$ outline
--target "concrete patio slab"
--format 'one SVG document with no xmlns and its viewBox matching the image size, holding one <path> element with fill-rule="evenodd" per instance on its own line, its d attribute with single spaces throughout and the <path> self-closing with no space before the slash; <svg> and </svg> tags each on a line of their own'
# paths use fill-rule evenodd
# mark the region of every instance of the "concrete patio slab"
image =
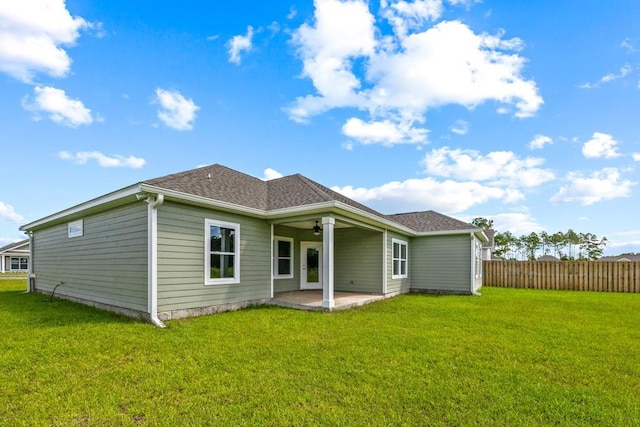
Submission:
<svg viewBox="0 0 640 427">
<path fill-rule="evenodd" d="M 323 294 L 321 290 L 307 290 L 303 291 L 292 291 L 275 293 L 274 296 L 268 303 L 273 305 L 311 311 L 321 311 L 326 310 L 322 305 Z M 382 295 L 367 294 L 346 292 L 334 292 L 334 297 L 335 307 L 331 310 L 343 310 L 377 301 L 386 298 Z"/>
</svg>

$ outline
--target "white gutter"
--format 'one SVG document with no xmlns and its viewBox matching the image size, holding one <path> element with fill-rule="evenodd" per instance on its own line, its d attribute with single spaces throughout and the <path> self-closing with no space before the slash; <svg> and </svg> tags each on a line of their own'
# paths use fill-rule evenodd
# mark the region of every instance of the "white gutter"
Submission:
<svg viewBox="0 0 640 427">
<path fill-rule="evenodd" d="M 481 296 L 481 294 L 475 290 L 475 269 L 476 265 L 475 258 L 475 234 L 473 231 L 470 235 L 471 239 L 471 261 L 472 265 L 471 272 L 471 280 L 470 285 L 471 289 L 470 290 L 472 295 L 479 296 Z"/>
<path fill-rule="evenodd" d="M 158 318 L 157 307 L 157 295 L 158 291 L 157 270 L 157 209 L 164 202 L 164 198 L 163 194 L 158 194 L 154 197 L 153 195 L 138 195 L 140 199 L 145 200 L 148 205 L 148 309 L 151 323 L 158 327 L 162 328 L 166 327 L 162 321 Z"/>
<path fill-rule="evenodd" d="M 447 235 L 462 234 L 467 234 L 471 233 L 472 235 L 476 235 L 481 238 L 479 239 L 484 241 L 488 241 L 488 238 L 482 229 L 462 229 L 460 230 L 447 230 L 439 231 L 419 232 L 415 232 L 414 235 L 418 237 L 431 236 Z"/>
</svg>

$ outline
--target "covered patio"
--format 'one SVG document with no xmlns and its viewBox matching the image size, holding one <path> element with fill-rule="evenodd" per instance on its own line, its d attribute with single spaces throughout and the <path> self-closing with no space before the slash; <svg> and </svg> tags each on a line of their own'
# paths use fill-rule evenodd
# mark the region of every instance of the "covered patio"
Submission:
<svg viewBox="0 0 640 427">
<path fill-rule="evenodd" d="M 315 311 L 329 310 L 329 308 L 323 306 L 323 290 L 301 290 L 297 291 L 276 292 L 268 304 L 274 305 L 302 310 Z M 343 310 L 363 305 L 384 299 L 385 295 L 380 295 L 350 292 L 339 292 L 335 291 L 333 297 L 335 305 L 330 310 Z"/>
</svg>

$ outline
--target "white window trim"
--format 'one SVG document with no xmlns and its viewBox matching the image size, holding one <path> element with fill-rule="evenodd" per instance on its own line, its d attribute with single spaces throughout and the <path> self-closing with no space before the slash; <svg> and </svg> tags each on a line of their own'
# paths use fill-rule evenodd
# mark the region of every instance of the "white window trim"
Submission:
<svg viewBox="0 0 640 427">
<path fill-rule="evenodd" d="M 205 267 L 204 272 L 204 285 L 210 285 L 235 284 L 240 282 L 240 224 L 210 219 L 205 219 L 204 232 L 204 263 Z M 209 277 L 211 264 L 210 237 L 210 226 L 216 226 L 226 228 L 231 228 L 235 230 L 234 237 L 234 246 L 235 250 L 234 255 L 234 278 L 224 278 L 212 279 Z"/>
<path fill-rule="evenodd" d="M 408 277 L 409 265 L 408 243 L 409 242 L 393 238 L 392 241 L 392 247 L 391 254 L 392 262 L 391 269 L 392 275 L 392 279 L 402 279 Z M 406 270 L 405 274 L 401 274 L 395 275 L 393 274 L 394 268 L 394 264 L 395 260 L 404 260 L 406 263 Z M 393 249 L 395 244 L 404 245 L 406 248 L 406 259 L 399 258 L 395 258 Z M 401 255 L 401 250 L 400 253 Z"/>
<path fill-rule="evenodd" d="M 79 237 L 83 236 L 83 220 L 81 219 L 68 223 L 68 238 Z"/>
<path fill-rule="evenodd" d="M 295 254 L 294 245 L 294 239 L 289 237 L 274 236 L 274 252 L 273 261 L 274 273 L 273 275 L 274 279 L 290 279 L 294 278 L 294 252 Z M 290 243 L 291 247 L 290 260 L 291 260 L 290 267 L 290 273 L 281 275 L 277 273 L 278 271 L 278 262 L 280 258 L 278 255 L 278 241 L 285 241 Z"/>
<path fill-rule="evenodd" d="M 475 244 L 474 251 L 474 268 L 475 278 L 478 279 L 482 277 L 482 244 L 478 239 L 474 239 Z"/>
</svg>

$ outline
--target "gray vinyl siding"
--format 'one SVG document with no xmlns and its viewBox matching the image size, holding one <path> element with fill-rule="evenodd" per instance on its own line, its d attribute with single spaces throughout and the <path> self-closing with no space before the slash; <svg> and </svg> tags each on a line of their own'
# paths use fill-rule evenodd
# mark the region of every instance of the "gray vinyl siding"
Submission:
<svg viewBox="0 0 640 427">
<path fill-rule="evenodd" d="M 386 270 L 387 280 L 387 293 L 404 292 L 408 292 L 410 289 L 412 281 L 412 274 L 411 270 L 412 262 L 412 252 L 414 251 L 412 239 L 406 236 L 391 232 L 387 232 L 386 251 L 386 262 L 387 266 Z M 395 239 L 407 242 L 408 258 L 408 271 L 407 278 L 396 279 L 392 279 L 393 273 L 393 262 L 392 240 Z"/>
<path fill-rule="evenodd" d="M 460 235 L 417 237 L 412 239 L 412 249 L 410 253 L 410 272 L 412 280 L 412 289 L 417 290 L 438 291 L 456 293 L 470 293 L 471 285 L 471 272 L 473 260 L 471 258 L 471 239 L 469 234 Z"/>
<path fill-rule="evenodd" d="M 342 291 L 382 294 L 383 262 L 383 233 L 354 228 L 345 228 L 343 229 L 336 229 L 334 241 L 334 291 Z"/>
<path fill-rule="evenodd" d="M 213 306 L 269 298 L 271 294 L 271 242 L 270 235 L 271 226 L 266 221 L 249 217 L 169 202 L 165 202 L 158 210 L 158 312 Z M 236 223 L 240 225 L 240 283 L 219 285 L 205 285 L 204 265 L 205 261 L 205 219 Z"/>
<path fill-rule="evenodd" d="M 83 236 L 69 238 L 67 232 L 67 222 L 34 232 L 33 248 L 34 264 L 37 290 L 49 292 L 60 282 L 65 282 L 56 290 L 56 294 L 139 311 L 147 312 L 147 205 L 139 202 L 92 215 L 83 217 Z"/>
</svg>

